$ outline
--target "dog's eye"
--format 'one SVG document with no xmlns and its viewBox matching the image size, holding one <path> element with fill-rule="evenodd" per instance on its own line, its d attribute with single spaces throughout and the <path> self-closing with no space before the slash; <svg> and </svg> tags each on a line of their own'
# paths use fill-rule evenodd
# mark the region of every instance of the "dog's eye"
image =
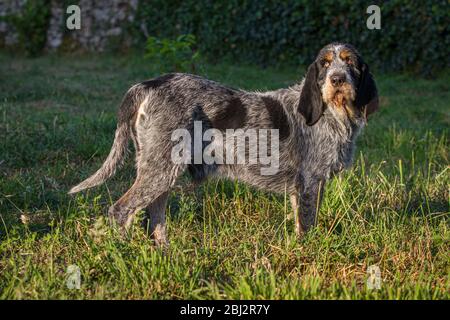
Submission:
<svg viewBox="0 0 450 320">
<path fill-rule="evenodd" d="M 330 66 L 330 62 L 326 60 L 323 60 L 322 62 L 322 66 L 326 68 L 328 68 Z"/>
<path fill-rule="evenodd" d="M 346 63 L 348 64 L 352 64 L 353 63 L 351 58 L 350 57 L 346 57 L 345 60 Z"/>
</svg>

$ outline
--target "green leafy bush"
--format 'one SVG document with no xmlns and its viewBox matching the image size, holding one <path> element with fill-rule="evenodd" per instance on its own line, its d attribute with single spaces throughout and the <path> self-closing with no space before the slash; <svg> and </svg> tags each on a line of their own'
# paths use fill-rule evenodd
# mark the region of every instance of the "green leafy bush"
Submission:
<svg viewBox="0 0 450 320">
<path fill-rule="evenodd" d="M 17 30 L 19 37 L 19 42 L 20 44 L 28 55 L 33 56 L 37 55 L 44 49 L 46 42 L 46 37 L 50 16 L 50 0 L 28 0 L 25 4 L 20 14 L 7 17 L 6 20 L 12 24 Z"/>
<path fill-rule="evenodd" d="M 145 57 L 149 59 L 154 60 L 161 69 L 162 72 L 169 72 L 173 71 L 184 72 L 188 71 L 195 72 L 195 63 L 199 57 L 199 52 L 194 50 L 195 42 L 196 44 L 195 37 L 190 34 L 178 36 L 176 39 L 161 39 L 154 37 L 148 37 L 146 45 L 146 53 Z"/>
<path fill-rule="evenodd" d="M 235 60 L 256 62 L 264 65 L 285 62 L 296 64 L 306 64 L 311 62 L 320 47 L 332 41 L 344 41 L 354 44 L 371 64 L 384 70 L 409 70 L 428 74 L 449 65 L 447 54 L 450 42 L 448 2 L 444 0 L 395 0 L 377 3 L 381 9 L 381 30 L 370 30 L 366 28 L 367 6 L 372 3 L 361 0 L 324 0 L 320 1 L 298 0 L 275 1 L 269 0 L 234 0 L 220 1 L 206 0 L 202 1 L 153 0 L 139 2 L 136 30 L 140 30 L 144 25 L 150 35 L 173 38 L 180 34 L 195 34 L 199 50 L 209 58 L 216 59 L 228 56 Z"/>
</svg>

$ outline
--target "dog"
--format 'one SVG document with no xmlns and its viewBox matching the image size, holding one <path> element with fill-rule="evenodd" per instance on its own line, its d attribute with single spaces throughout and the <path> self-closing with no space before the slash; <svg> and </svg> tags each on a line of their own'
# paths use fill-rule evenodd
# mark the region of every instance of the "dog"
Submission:
<svg viewBox="0 0 450 320">
<path fill-rule="evenodd" d="M 315 224 L 326 182 L 334 175 L 351 166 L 357 136 L 367 122 L 367 117 L 378 109 L 378 91 L 373 77 L 358 51 L 351 44 L 331 43 L 320 50 L 314 62 L 308 67 L 306 75 L 302 81 L 288 88 L 265 92 L 252 92 L 231 88 L 195 75 L 179 73 L 167 74 L 132 86 L 125 95 L 118 111 L 118 123 L 112 148 L 106 160 L 98 171 L 68 192 L 73 193 L 99 185 L 114 174 L 123 161 L 127 152 L 129 138 L 133 141 L 136 153 L 137 176 L 131 188 L 109 208 L 109 219 L 123 230 L 127 231 L 137 210 L 145 210 L 145 218 L 149 220 L 149 232 L 158 246 L 167 244 L 165 220 L 165 210 L 169 192 L 176 179 L 187 170 L 195 182 L 201 182 L 209 176 L 233 178 L 261 189 L 279 193 L 288 193 L 294 213 L 296 234 L 300 237 Z M 279 150 L 279 170 L 275 174 L 262 175 L 260 164 L 175 163 L 170 159 L 175 142 L 171 138 L 174 131 L 181 128 L 192 132 L 195 121 L 201 121 L 205 129 L 210 128 L 224 132 L 229 129 L 277 129 Z"/>
</svg>

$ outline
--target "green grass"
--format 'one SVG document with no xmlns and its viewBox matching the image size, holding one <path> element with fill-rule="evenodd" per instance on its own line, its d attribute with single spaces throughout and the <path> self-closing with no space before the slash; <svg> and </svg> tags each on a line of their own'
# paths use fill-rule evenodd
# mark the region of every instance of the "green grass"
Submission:
<svg viewBox="0 0 450 320">
<path fill-rule="evenodd" d="M 381 96 L 381 109 L 372 119 L 359 140 L 353 168 L 330 182 L 320 212 L 318 227 L 301 240 L 296 239 L 285 196 L 266 193 L 228 181 L 211 181 L 195 191 L 185 178 L 172 192 L 168 212 L 168 229 L 171 245 L 165 252 L 155 248 L 141 229 L 136 227 L 130 239 L 123 239 L 107 226 L 104 219 L 108 206 L 130 186 L 134 177 L 132 161 L 105 185 L 74 197 L 65 194 L 70 187 L 96 170 L 104 160 L 110 148 L 115 128 L 115 110 L 127 88 L 134 83 L 156 75 L 151 63 L 134 57 L 91 56 L 73 57 L 48 56 L 32 60 L 0 54 L 0 298 L 17 299 L 106 298 L 146 299 L 187 298 L 214 299 L 219 298 L 242 299 L 446 299 L 450 298 L 449 159 L 449 72 L 434 80 L 424 80 L 408 75 L 376 75 Z M 286 86 L 301 78 L 304 69 L 267 69 L 223 64 L 203 67 L 201 73 L 213 79 L 246 89 L 270 89 Z M 66 288 L 66 268 L 74 263 L 81 269 L 82 283 L 80 291 Z M 366 285 L 366 270 L 371 264 L 381 268 L 382 281 L 381 290 L 369 290 Z"/>
</svg>

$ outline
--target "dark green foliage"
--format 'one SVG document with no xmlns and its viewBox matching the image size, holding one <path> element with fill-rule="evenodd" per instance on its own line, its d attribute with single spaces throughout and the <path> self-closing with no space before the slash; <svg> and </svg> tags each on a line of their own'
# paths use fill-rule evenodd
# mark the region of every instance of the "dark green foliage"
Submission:
<svg viewBox="0 0 450 320">
<path fill-rule="evenodd" d="M 145 57 L 156 63 L 156 65 L 161 67 L 161 72 L 172 72 L 176 71 L 181 72 L 195 72 L 195 63 L 199 57 L 199 51 L 195 52 L 193 48 L 196 42 L 195 37 L 190 34 L 186 35 L 180 35 L 174 40 L 165 38 L 161 39 L 154 37 L 147 38 L 146 53 Z"/>
<path fill-rule="evenodd" d="M 24 6 L 23 9 L 19 15 L 8 16 L 6 20 L 10 22 L 17 30 L 19 37 L 19 42 L 27 54 L 31 56 L 36 56 L 44 49 L 46 41 L 46 37 L 50 16 L 50 0 L 28 0 Z"/>
<path fill-rule="evenodd" d="M 381 30 L 369 30 L 366 26 L 368 2 L 360 0 L 356 1 L 343 0 L 309 1 L 304 0 L 292 1 L 249 0 L 205 1 L 187 0 L 183 1 L 169 0 L 140 1 L 135 29 L 141 30 L 143 24 L 150 35 L 173 38 L 180 34 L 194 34 L 197 38 L 198 48 L 210 58 L 217 59 L 230 56 L 234 60 L 255 62 L 265 65 L 288 61 L 294 64 L 309 64 L 319 48 L 332 41 L 344 41 L 354 44 L 372 65 L 385 70 L 407 70 L 428 74 L 448 66 L 447 49 L 450 45 L 448 21 L 449 13 L 447 1 L 396 0 L 377 4 L 381 7 Z"/>
</svg>

